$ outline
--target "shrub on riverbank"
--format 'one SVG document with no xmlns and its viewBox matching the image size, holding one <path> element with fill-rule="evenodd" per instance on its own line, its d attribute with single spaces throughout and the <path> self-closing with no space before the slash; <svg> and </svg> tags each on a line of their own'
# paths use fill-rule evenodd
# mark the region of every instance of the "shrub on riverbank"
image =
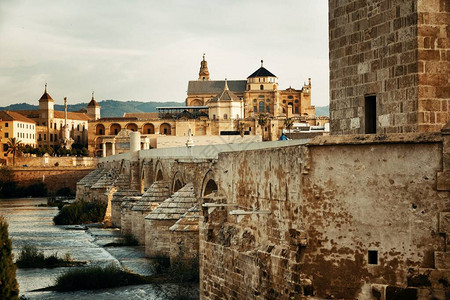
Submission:
<svg viewBox="0 0 450 300">
<path fill-rule="evenodd" d="M 55 225 L 72 225 L 90 223 L 94 223 L 103 221 L 106 212 L 107 204 L 100 201 L 87 202 L 85 201 L 76 201 L 72 203 L 64 206 L 63 206 L 57 215 L 53 219 Z"/>
<path fill-rule="evenodd" d="M 112 264 L 111 265 L 104 267 L 95 266 L 86 268 L 79 268 L 74 270 L 70 270 L 57 278 L 55 289 L 59 291 L 92 290 L 97 289 L 110 288 L 131 285 L 150 283 L 149 279 L 143 276 L 125 271 Z"/>
<path fill-rule="evenodd" d="M 12 242 L 9 237 L 8 230 L 8 225 L 4 218 L 0 215 L 0 299 L 13 299 L 11 300 L 19 299 L 19 288 L 18 284 L 16 280 L 16 267 L 13 262 L 12 247 Z"/>
<path fill-rule="evenodd" d="M 58 257 L 57 253 L 51 254 L 50 256 L 46 257 L 43 252 L 38 250 L 35 246 L 25 245 L 20 252 L 17 260 L 16 265 L 20 268 L 50 268 L 70 266 L 78 265 L 84 262 L 74 262 L 67 252 L 64 258 Z"/>
</svg>

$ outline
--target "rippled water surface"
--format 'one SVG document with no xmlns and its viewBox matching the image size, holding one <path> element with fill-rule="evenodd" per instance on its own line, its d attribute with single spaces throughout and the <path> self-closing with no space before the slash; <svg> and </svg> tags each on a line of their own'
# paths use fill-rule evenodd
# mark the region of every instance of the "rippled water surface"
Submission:
<svg viewBox="0 0 450 300">
<path fill-rule="evenodd" d="M 6 217 L 9 224 L 9 234 L 13 241 L 13 251 L 16 257 L 22 247 L 27 244 L 36 246 L 39 250 L 43 250 L 46 255 L 57 252 L 59 256 L 63 256 L 68 252 L 74 260 L 87 261 L 89 265 L 98 265 L 103 266 L 113 263 L 120 265 L 138 274 L 147 275 L 152 273 L 151 260 L 144 258 L 144 247 L 101 247 L 120 236 L 120 231 L 116 229 L 105 229 L 97 227 L 91 227 L 87 230 L 77 230 L 69 229 L 65 226 L 53 226 L 52 218 L 58 213 L 58 208 L 44 207 L 36 207 L 42 203 L 47 203 L 45 198 L 26 198 L 24 199 L 8 199 L 0 200 L 0 214 Z M 35 290 L 53 285 L 55 280 L 58 275 L 65 272 L 68 268 L 56 268 L 52 269 L 17 269 L 17 279 L 20 285 L 20 294 L 25 296 L 29 299 L 143 299 L 167 299 L 177 288 L 172 285 L 165 285 L 159 286 L 147 285 L 131 286 L 112 289 L 92 291 L 82 291 L 66 293 L 54 292 L 32 292 Z"/>
</svg>

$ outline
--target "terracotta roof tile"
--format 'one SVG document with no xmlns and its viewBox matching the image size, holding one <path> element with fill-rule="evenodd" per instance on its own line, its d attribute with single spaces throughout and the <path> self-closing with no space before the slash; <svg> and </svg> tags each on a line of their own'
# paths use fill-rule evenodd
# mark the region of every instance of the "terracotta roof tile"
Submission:
<svg viewBox="0 0 450 300">
<path fill-rule="evenodd" d="M 0 111 L 0 118 L 1 120 L 10 121 L 17 121 L 31 123 L 35 124 L 36 122 L 17 112 L 13 111 Z"/>
</svg>

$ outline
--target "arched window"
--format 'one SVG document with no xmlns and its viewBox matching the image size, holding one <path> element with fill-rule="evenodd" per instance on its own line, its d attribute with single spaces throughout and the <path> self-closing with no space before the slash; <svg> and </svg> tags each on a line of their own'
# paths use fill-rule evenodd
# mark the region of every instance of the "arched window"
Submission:
<svg viewBox="0 0 450 300">
<path fill-rule="evenodd" d="M 264 90 L 264 86 L 262 85 L 260 85 L 260 90 Z"/>
<path fill-rule="evenodd" d="M 226 119 L 228 119 L 228 115 L 226 114 L 224 114 L 223 118 Z"/>
<path fill-rule="evenodd" d="M 266 106 L 266 112 L 269 113 L 270 113 L 270 106 Z"/>
<path fill-rule="evenodd" d="M 264 102 L 262 101 L 260 102 L 259 103 L 259 111 L 260 113 L 264 113 Z"/>
</svg>

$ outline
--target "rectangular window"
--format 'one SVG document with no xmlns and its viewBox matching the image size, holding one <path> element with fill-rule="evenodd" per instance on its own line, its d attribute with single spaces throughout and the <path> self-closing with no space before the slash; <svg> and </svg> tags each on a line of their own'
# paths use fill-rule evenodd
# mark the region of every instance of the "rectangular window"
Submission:
<svg viewBox="0 0 450 300">
<path fill-rule="evenodd" d="M 5 127 L 9 127 L 9 125 L 7 121 L 5 124 Z"/>
<path fill-rule="evenodd" d="M 38 141 L 41 141 L 42 139 L 42 137 L 40 133 L 38 136 Z"/>
<path fill-rule="evenodd" d="M 377 265 L 378 263 L 378 251 L 376 250 L 368 250 L 368 264 Z"/>
<path fill-rule="evenodd" d="M 46 134 L 44 134 L 44 141 L 46 141 Z"/>
<path fill-rule="evenodd" d="M 3 150 L 4 152 L 8 151 L 8 144 L 4 143 L 6 144 L 3 144 Z"/>
<path fill-rule="evenodd" d="M 5 138 L 9 138 L 9 133 L 7 131 L 5 134 Z"/>
<path fill-rule="evenodd" d="M 365 97 L 365 108 L 364 106 L 365 114 L 365 133 L 368 134 L 375 134 L 376 132 L 376 123 L 377 119 L 376 106 L 376 95 L 368 95 L 366 96 Z"/>
<path fill-rule="evenodd" d="M 53 134 L 50 134 L 50 141 L 53 141 Z"/>
</svg>

